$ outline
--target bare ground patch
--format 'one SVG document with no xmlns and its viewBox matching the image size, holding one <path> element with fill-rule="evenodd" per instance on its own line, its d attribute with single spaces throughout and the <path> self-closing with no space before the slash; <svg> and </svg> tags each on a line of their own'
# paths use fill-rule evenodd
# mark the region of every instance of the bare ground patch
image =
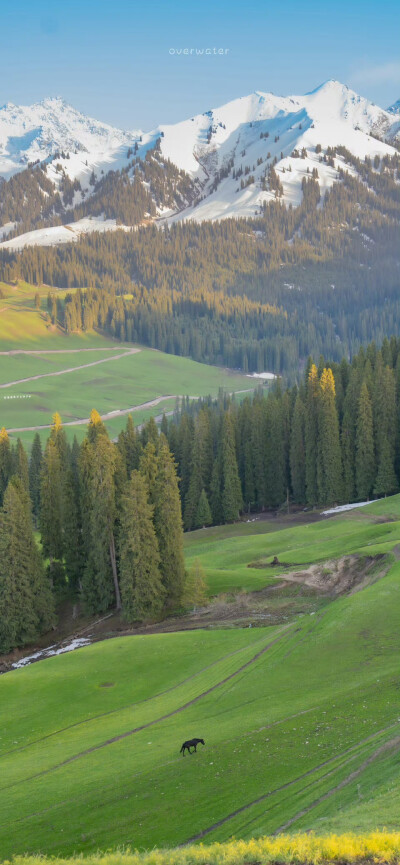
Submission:
<svg viewBox="0 0 400 865">
<path fill-rule="evenodd" d="M 381 554 L 374 556 L 362 556 L 355 554 L 311 565 L 307 568 L 302 570 L 286 572 L 277 575 L 277 579 L 305 585 L 316 590 L 320 594 L 338 595 L 343 594 L 351 594 L 362 589 L 386 574 L 390 565 L 387 555 Z"/>
</svg>

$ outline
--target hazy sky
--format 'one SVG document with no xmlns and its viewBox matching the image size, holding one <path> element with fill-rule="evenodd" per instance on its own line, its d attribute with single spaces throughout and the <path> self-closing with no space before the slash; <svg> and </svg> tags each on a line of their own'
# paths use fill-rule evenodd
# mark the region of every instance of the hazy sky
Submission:
<svg viewBox="0 0 400 865">
<path fill-rule="evenodd" d="M 159 2 L 128 0 L 70 0 L 66 3 L 44 0 L 0 0 L 1 50 L 0 103 L 29 104 L 50 95 L 60 95 L 81 111 L 125 129 L 149 129 L 162 122 L 174 122 L 256 90 L 271 91 L 283 95 L 307 92 L 329 78 L 337 78 L 385 108 L 400 97 L 400 5 L 398 0 L 388 0 L 384 3 L 345 0 L 310 2 L 241 0 L 192 2 L 188 0 L 166 0 Z M 229 49 L 222 55 L 177 55 L 175 49 Z"/>
</svg>

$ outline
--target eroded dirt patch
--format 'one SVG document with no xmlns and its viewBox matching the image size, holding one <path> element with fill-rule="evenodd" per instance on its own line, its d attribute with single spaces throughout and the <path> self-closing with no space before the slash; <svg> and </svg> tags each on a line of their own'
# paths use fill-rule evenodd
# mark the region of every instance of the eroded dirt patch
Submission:
<svg viewBox="0 0 400 865">
<path fill-rule="evenodd" d="M 355 554 L 311 565 L 305 569 L 282 573 L 276 576 L 277 579 L 294 583 L 299 583 L 314 589 L 320 594 L 336 595 L 353 593 L 376 581 L 386 573 L 389 567 L 388 557 L 382 553 L 375 556 L 362 556 Z"/>
</svg>

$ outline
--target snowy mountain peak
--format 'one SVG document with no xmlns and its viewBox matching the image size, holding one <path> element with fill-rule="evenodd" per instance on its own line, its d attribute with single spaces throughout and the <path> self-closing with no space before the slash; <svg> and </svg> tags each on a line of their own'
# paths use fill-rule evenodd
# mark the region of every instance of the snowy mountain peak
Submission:
<svg viewBox="0 0 400 865">
<path fill-rule="evenodd" d="M 187 204 L 174 212 L 169 205 L 157 205 L 157 213 L 169 221 L 192 219 L 197 221 L 254 216 L 260 213 L 264 205 L 275 198 L 277 189 L 284 203 L 296 206 L 302 201 L 302 185 L 304 178 L 317 177 L 322 196 L 340 178 L 338 168 L 344 165 L 343 158 L 331 156 L 336 148 L 342 146 L 359 159 L 396 154 L 391 142 L 400 137 L 399 101 L 385 111 L 337 80 L 329 79 L 305 95 L 280 96 L 259 90 L 174 124 L 164 124 L 147 133 L 125 132 L 83 115 L 60 97 L 49 97 L 30 107 L 9 104 L 0 108 L 0 176 L 7 178 L 31 162 L 48 160 L 47 176 L 58 190 L 64 173 L 72 180 L 80 181 L 72 204 L 87 203 L 93 194 L 95 182 L 112 170 L 127 169 L 134 155 L 144 160 L 147 153 L 157 145 L 156 156 L 161 168 L 165 160 L 188 174 L 192 182 Z M 135 172 L 131 170 L 123 176 L 132 178 Z"/>
<path fill-rule="evenodd" d="M 51 158 L 59 151 L 89 154 L 93 167 L 103 162 L 108 166 L 117 155 L 121 148 L 129 146 L 140 136 L 140 132 L 125 132 L 82 114 L 66 102 L 62 97 L 48 97 L 37 103 L 30 106 L 19 106 L 9 103 L 0 108 L 0 175 L 6 179 L 24 168 L 31 162 L 42 161 Z"/>
</svg>

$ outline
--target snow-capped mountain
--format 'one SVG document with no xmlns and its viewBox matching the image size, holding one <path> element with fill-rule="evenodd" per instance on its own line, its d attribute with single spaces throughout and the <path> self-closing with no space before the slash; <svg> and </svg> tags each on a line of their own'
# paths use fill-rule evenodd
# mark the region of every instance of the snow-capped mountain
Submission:
<svg viewBox="0 0 400 865">
<path fill-rule="evenodd" d="M 283 202 L 296 206 L 302 201 L 302 178 L 316 170 L 322 195 L 338 178 L 337 168 L 341 160 L 324 159 L 335 147 L 343 146 L 358 158 L 393 155 L 400 136 L 400 107 L 398 102 L 385 111 L 339 82 L 331 80 L 305 95 L 282 97 L 263 92 L 257 92 L 173 125 L 162 125 L 149 133 L 121 131 L 82 115 L 60 99 L 47 99 L 28 108 L 7 105 L 0 109 L 0 174 L 6 179 L 36 160 L 47 160 L 46 175 L 57 190 L 63 174 L 72 181 L 78 181 L 82 191 L 76 193 L 73 207 L 85 199 L 87 216 L 88 204 L 96 190 L 93 180 L 93 171 L 98 179 L 112 170 L 127 170 L 128 160 L 133 156 L 143 160 L 150 149 L 162 171 L 168 160 L 191 179 L 193 194 L 186 197 L 184 206 L 161 205 L 159 200 L 151 218 L 163 221 L 192 220 L 216 220 L 228 217 L 253 217 L 276 194 L 269 181 L 272 166 L 283 189 Z M 5 243 L 16 248 L 17 238 Z M 30 233 L 24 237 L 24 245 L 30 242 Z M 133 184 L 134 169 L 129 176 Z M 99 217 L 98 209 L 92 215 Z"/>
<path fill-rule="evenodd" d="M 103 164 L 113 169 L 123 152 L 125 157 L 126 147 L 130 145 L 140 136 L 140 132 L 124 132 L 82 114 L 59 97 L 45 99 L 31 106 L 18 106 L 8 103 L 0 108 L 0 176 L 6 179 L 27 167 L 29 163 L 49 159 L 59 152 L 63 151 L 69 154 L 71 161 L 70 174 L 75 177 L 86 168 L 86 160 L 91 166 Z"/>
</svg>

